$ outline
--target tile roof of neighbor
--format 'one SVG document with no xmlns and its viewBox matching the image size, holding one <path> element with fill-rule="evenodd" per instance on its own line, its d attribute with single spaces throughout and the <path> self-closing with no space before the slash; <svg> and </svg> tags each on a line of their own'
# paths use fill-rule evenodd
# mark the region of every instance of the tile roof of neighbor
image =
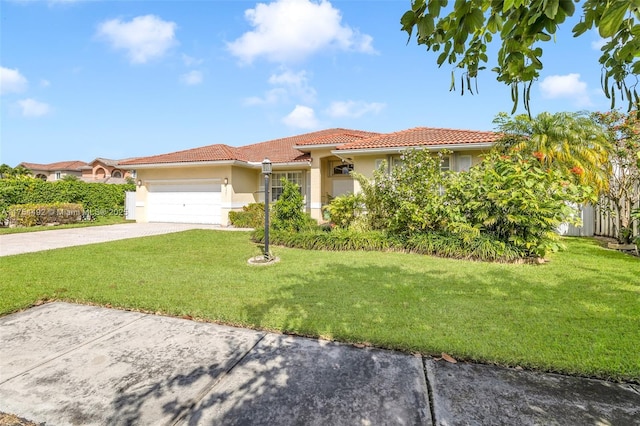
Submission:
<svg viewBox="0 0 640 426">
<path fill-rule="evenodd" d="M 120 162 L 119 165 L 138 165 L 142 164 L 177 163 L 234 160 L 249 162 L 261 162 L 265 157 L 275 163 L 283 163 L 303 161 L 308 161 L 310 156 L 294 148 L 294 146 L 329 144 L 336 145 L 349 142 L 376 135 L 377 133 L 354 130 L 335 128 L 267 141 L 240 147 L 232 147 L 222 144 L 217 144 L 181 151 L 147 157 L 141 157 Z"/>
<path fill-rule="evenodd" d="M 215 144 L 207 146 L 169 153 L 146 157 L 140 157 L 118 162 L 121 165 L 154 164 L 161 163 L 182 163 L 206 161 L 215 161 L 234 160 L 238 158 L 237 148 L 232 147 L 222 144 Z"/>
<path fill-rule="evenodd" d="M 445 145 L 466 144 L 494 142 L 501 136 L 498 133 L 489 131 L 479 131 L 436 128 L 417 127 L 414 128 L 387 134 L 382 134 L 369 138 L 344 144 L 336 148 L 340 150 L 373 149 L 380 148 L 412 147 L 416 146 Z"/>
<path fill-rule="evenodd" d="M 23 162 L 19 164 L 28 169 L 35 170 L 57 171 L 68 170 L 79 171 L 88 164 L 82 161 L 63 161 L 47 164 L 43 164 Z"/>
</svg>

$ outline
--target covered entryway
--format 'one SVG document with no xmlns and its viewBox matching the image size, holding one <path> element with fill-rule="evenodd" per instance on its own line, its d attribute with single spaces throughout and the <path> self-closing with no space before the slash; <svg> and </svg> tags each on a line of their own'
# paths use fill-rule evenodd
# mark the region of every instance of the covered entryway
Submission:
<svg viewBox="0 0 640 426">
<path fill-rule="evenodd" d="M 216 181 L 183 182 L 177 181 L 168 181 L 166 182 L 154 182 L 149 184 L 147 199 L 147 221 L 152 222 L 221 224 L 221 184 Z"/>
</svg>

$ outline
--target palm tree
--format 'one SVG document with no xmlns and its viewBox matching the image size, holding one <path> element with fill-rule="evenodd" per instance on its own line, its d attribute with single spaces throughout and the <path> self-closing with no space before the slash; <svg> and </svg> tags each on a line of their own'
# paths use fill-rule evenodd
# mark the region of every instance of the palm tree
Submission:
<svg viewBox="0 0 640 426">
<path fill-rule="evenodd" d="M 611 171 L 611 165 L 609 160 L 610 144 L 602 128 L 585 112 L 572 113 L 568 112 L 551 113 L 543 112 L 534 117 L 530 117 L 524 114 L 511 117 L 504 113 L 500 113 L 494 121 L 498 126 L 498 131 L 504 134 L 502 139 L 497 142 L 496 149 L 503 152 L 507 152 L 514 149 L 530 154 L 538 158 L 545 167 L 558 169 L 573 176 L 577 182 L 591 186 L 599 193 L 608 187 L 608 181 Z"/>
</svg>

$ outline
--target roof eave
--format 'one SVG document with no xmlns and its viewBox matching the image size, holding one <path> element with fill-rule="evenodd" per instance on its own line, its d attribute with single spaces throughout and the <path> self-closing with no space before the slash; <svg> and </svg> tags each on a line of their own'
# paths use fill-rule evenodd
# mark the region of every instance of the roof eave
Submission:
<svg viewBox="0 0 640 426">
<path fill-rule="evenodd" d="M 118 167 L 129 170 L 136 169 L 171 168 L 192 167 L 212 166 L 235 165 L 241 166 L 242 165 L 246 166 L 247 162 L 236 160 L 217 160 L 213 161 L 201 161 L 179 162 L 157 163 L 126 164 L 118 164 Z"/>
<path fill-rule="evenodd" d="M 284 169 L 309 168 L 311 163 L 310 160 L 302 160 L 304 161 L 284 162 L 272 162 L 272 167 L 275 169 Z M 260 169 L 262 168 L 262 162 L 249 162 L 248 164 L 253 168 Z"/>
<path fill-rule="evenodd" d="M 332 150 L 333 155 L 346 154 L 392 154 L 401 152 L 408 149 L 426 149 L 432 151 L 442 150 L 446 149 L 450 150 L 475 149 L 491 148 L 496 142 L 481 142 L 479 143 L 445 144 L 435 145 L 419 145 L 391 147 L 377 148 L 344 149 Z"/>
<path fill-rule="evenodd" d="M 320 144 L 298 145 L 294 145 L 293 148 L 304 152 L 307 150 L 316 149 L 330 149 L 335 148 L 341 145 L 344 145 L 344 143 L 331 143 L 329 144 Z"/>
</svg>

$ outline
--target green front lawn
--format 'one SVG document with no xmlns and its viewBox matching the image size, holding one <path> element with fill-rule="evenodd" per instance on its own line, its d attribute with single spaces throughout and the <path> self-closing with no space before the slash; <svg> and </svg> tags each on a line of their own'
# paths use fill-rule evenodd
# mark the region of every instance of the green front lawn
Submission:
<svg viewBox="0 0 640 426">
<path fill-rule="evenodd" d="M 273 247 L 282 262 L 268 267 L 249 266 L 246 260 L 260 253 L 245 232 L 194 231 L 0 258 L 0 314 L 8 314 L 42 299 L 66 300 L 198 318 L 212 321 L 431 354 L 445 352 L 462 359 L 621 380 L 640 381 L 640 259 L 604 249 L 590 239 L 565 239 L 569 250 L 552 256 L 545 265 L 515 265 L 482 263 L 443 259 L 400 253 L 310 251 Z"/>
</svg>

